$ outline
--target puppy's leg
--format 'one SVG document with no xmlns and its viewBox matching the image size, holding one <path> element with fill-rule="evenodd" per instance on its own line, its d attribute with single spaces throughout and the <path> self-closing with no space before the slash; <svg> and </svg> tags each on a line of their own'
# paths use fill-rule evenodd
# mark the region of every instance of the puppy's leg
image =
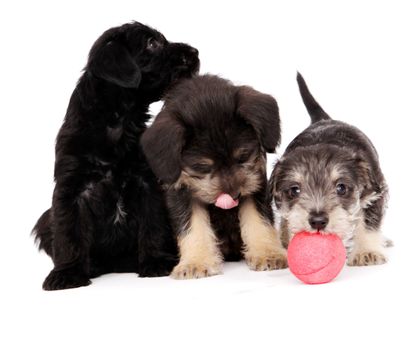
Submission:
<svg viewBox="0 0 417 350">
<path fill-rule="evenodd" d="M 287 249 L 288 249 L 289 242 L 290 238 L 290 235 L 288 227 L 288 222 L 286 219 L 282 218 L 281 217 L 281 221 L 280 228 L 281 229 L 280 236 L 281 242 L 284 248 Z"/>
<path fill-rule="evenodd" d="M 377 265 L 386 263 L 387 259 L 385 254 L 384 243 L 384 239 L 380 232 L 371 230 L 365 226 L 362 219 L 354 233 L 353 244 L 353 248 L 348 258 L 348 265 L 353 266 L 358 266 Z"/>
<path fill-rule="evenodd" d="M 240 223 L 242 239 L 245 246 L 244 253 L 246 261 L 250 268 L 257 271 L 287 268 L 287 259 L 286 252 L 281 243 L 278 233 L 270 222 L 260 214 L 254 202 L 253 198 L 247 198 L 241 205 L 239 212 Z"/>
<path fill-rule="evenodd" d="M 35 236 L 35 240 L 39 245 L 39 250 L 44 250 L 51 258 L 53 253 L 52 249 L 53 239 L 53 234 L 51 226 L 51 209 L 46 210 L 38 220 L 33 229 L 31 234 Z"/>
<path fill-rule="evenodd" d="M 370 202 L 369 197 L 362 199 L 361 207 L 362 205 L 361 216 L 358 225 L 354 233 L 353 240 L 353 247 L 348 259 L 348 265 L 353 266 L 379 265 L 388 262 L 385 253 L 385 240 L 379 230 L 380 228 L 384 212 L 385 202 L 385 192 L 378 195 L 372 194 L 372 197 L 377 199 Z"/>
<path fill-rule="evenodd" d="M 187 229 L 179 235 L 180 260 L 179 264 L 175 267 L 171 275 L 175 279 L 185 279 L 198 278 L 215 275 L 221 273 L 221 268 L 222 260 L 221 253 L 218 247 L 215 234 L 211 226 L 208 213 L 205 207 L 198 203 L 193 203 L 191 207 L 191 218 Z"/>
<path fill-rule="evenodd" d="M 58 183 L 55 188 L 51 216 L 52 214 L 52 229 L 54 234 L 54 238 L 52 242 L 52 257 L 54 264 L 54 268 L 46 278 L 43 284 L 43 289 L 48 290 L 54 290 L 72 288 L 89 285 L 91 283 L 89 279 L 89 247 L 91 235 L 91 213 L 87 201 L 87 192 L 78 196 L 74 196 L 73 188 L 67 188 L 63 183 Z"/>
<path fill-rule="evenodd" d="M 168 213 L 161 190 L 155 180 L 150 180 L 145 183 L 143 178 L 139 178 L 125 188 L 124 201 L 127 211 L 131 212 L 137 219 L 139 225 L 137 235 L 138 245 L 137 260 L 138 258 L 137 270 L 140 277 L 152 277 L 165 276 L 169 275 L 174 267 L 178 262 L 178 253 L 173 232 L 169 223 L 169 218 Z"/>
</svg>

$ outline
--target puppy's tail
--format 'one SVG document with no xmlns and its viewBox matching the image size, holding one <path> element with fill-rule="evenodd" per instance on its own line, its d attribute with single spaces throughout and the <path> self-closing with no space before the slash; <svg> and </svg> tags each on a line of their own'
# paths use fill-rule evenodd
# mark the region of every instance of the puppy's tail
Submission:
<svg viewBox="0 0 417 350">
<path fill-rule="evenodd" d="M 330 116 L 326 113 L 314 98 L 310 92 L 304 79 L 301 74 L 297 71 L 297 80 L 299 87 L 300 93 L 304 103 L 311 118 L 311 123 L 313 124 L 319 121 L 324 120 L 331 120 Z"/>
<path fill-rule="evenodd" d="M 52 256 L 52 247 L 53 237 L 50 220 L 50 215 L 51 209 L 46 210 L 38 220 L 33 229 L 32 234 L 35 238 L 35 242 L 38 243 L 39 250 L 43 250 L 50 256 Z"/>
</svg>

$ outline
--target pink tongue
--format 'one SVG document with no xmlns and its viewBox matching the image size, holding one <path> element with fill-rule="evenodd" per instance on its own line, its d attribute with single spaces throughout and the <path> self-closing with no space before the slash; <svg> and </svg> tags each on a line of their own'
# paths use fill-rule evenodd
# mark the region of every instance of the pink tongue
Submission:
<svg viewBox="0 0 417 350">
<path fill-rule="evenodd" d="M 215 207 L 216 206 L 223 209 L 230 209 L 235 207 L 238 206 L 239 202 L 239 200 L 234 200 L 230 195 L 223 193 L 221 194 L 220 194 L 215 203 Z"/>
</svg>

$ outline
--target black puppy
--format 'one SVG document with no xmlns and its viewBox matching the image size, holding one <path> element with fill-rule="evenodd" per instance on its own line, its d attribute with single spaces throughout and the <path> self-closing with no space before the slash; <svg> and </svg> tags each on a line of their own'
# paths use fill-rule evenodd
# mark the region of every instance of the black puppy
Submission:
<svg viewBox="0 0 417 350">
<path fill-rule="evenodd" d="M 368 137 L 357 128 L 340 121 L 333 120 L 321 107 L 312 96 L 302 76 L 299 73 L 297 78 L 302 98 L 311 118 L 311 125 L 292 141 L 275 167 L 271 177 L 271 186 L 276 204 L 281 214 L 282 235 L 287 243 L 298 231 L 317 231 L 323 234 L 336 233 L 343 239 L 349 252 L 348 264 L 357 266 L 379 264 L 386 262 L 384 245 L 391 243 L 385 241 L 380 233 L 380 228 L 387 199 L 387 186 L 379 164 L 377 152 Z"/>
<path fill-rule="evenodd" d="M 173 227 L 178 236 L 181 259 L 171 275 L 175 278 L 198 278 L 221 273 L 221 260 L 238 260 L 244 257 L 252 270 L 269 270 L 286 267 L 286 252 L 282 247 L 273 224 L 272 210 L 267 197 L 266 152 L 273 152 L 280 140 L 280 123 L 277 103 L 272 97 L 245 86 L 235 86 L 223 79 L 206 75 L 183 81 L 168 93 L 164 107 L 151 127 L 144 133 L 141 141 L 145 153 L 154 172 L 166 185 L 168 206 L 170 211 Z"/>
<path fill-rule="evenodd" d="M 42 215 L 34 228 L 34 233 L 41 249 L 45 250 L 52 258 L 55 266 L 43 283 L 43 288 L 47 290 L 63 289 L 88 285 L 91 277 L 110 272 L 137 272 L 141 276 L 159 276 L 168 274 L 177 261 L 177 250 L 172 235 L 161 191 L 156 179 L 146 162 L 139 143 L 139 139 L 149 118 L 148 111 L 149 104 L 160 99 L 167 88 L 181 78 L 191 77 L 199 68 L 198 51 L 183 43 L 169 43 L 161 33 L 136 21 L 106 31 L 95 43 L 90 52 L 87 65 L 71 97 L 65 119 L 57 137 L 56 147 L 55 178 L 56 184 L 51 208 Z"/>
</svg>

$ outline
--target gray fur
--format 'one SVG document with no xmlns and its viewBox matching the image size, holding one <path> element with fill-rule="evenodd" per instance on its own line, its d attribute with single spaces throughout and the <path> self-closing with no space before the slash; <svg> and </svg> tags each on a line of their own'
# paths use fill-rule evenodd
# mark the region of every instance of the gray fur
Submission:
<svg viewBox="0 0 417 350">
<path fill-rule="evenodd" d="M 311 95 L 302 77 L 299 73 L 297 78 L 302 96 L 311 118 L 311 125 L 295 138 L 287 148 L 281 159 L 276 164 L 271 177 L 270 186 L 277 208 L 281 211 L 283 235 L 291 237 L 295 230 L 302 230 L 313 231 L 309 223 L 308 218 L 318 213 L 329 217 L 329 224 L 320 231 L 327 232 L 332 229 L 343 231 L 333 233 L 341 233 L 346 243 L 351 241 L 355 229 L 362 219 L 365 228 L 373 233 L 379 231 L 384 213 L 387 196 L 387 186 L 379 164 L 377 151 L 367 136 L 355 127 L 339 121 L 332 120 Z M 343 191 L 338 192 L 336 188 L 341 189 L 340 184 L 346 186 L 346 193 L 342 195 Z M 299 194 L 294 196 L 294 188 L 299 188 Z"/>
</svg>

